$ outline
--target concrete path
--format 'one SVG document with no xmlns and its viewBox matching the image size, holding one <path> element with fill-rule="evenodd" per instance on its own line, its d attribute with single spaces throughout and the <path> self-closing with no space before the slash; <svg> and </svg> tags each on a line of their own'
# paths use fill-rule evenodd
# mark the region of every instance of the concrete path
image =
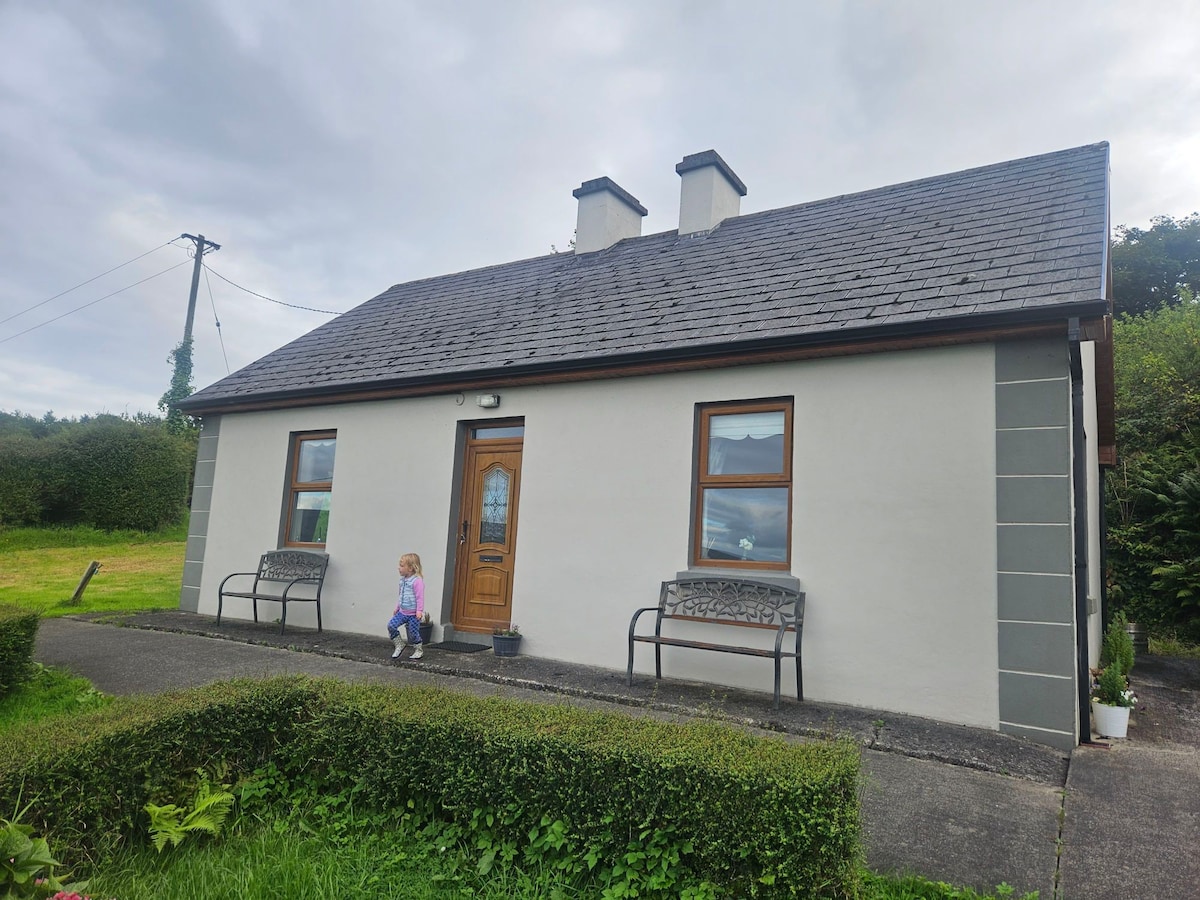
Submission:
<svg viewBox="0 0 1200 900">
<path fill-rule="evenodd" d="M 386 638 L 295 630 L 281 637 L 271 627 L 224 622 L 217 640 L 210 620 L 174 611 L 126 618 L 124 628 L 71 619 L 43 620 L 38 634 L 37 660 L 85 675 L 100 691 L 120 695 L 196 686 L 227 678 L 299 673 L 389 683 L 434 684 L 475 693 L 604 708 L 671 719 L 705 715 L 798 740 L 829 727 L 854 735 L 863 747 L 863 806 L 868 863 L 877 871 L 908 872 L 986 891 L 1005 881 L 1021 892 L 1038 890 L 1042 898 L 1200 898 L 1200 663 L 1172 667 L 1139 662 L 1133 683 L 1143 703 L 1130 730 L 1131 740 L 1113 748 L 1083 747 L 1070 756 L 989 732 L 872 711 L 811 702 L 786 704 L 778 714 L 758 695 L 725 694 L 714 707 L 712 686 L 670 681 L 626 687 L 623 673 L 523 657 L 499 660 L 489 651 L 466 655 L 428 650 L 421 663 L 392 664 Z"/>
</svg>

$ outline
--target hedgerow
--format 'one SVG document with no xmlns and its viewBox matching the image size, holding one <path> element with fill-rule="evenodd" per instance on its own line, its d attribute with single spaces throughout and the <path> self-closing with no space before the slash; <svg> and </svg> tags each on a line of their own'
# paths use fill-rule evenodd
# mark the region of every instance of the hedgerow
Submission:
<svg viewBox="0 0 1200 900">
<path fill-rule="evenodd" d="M 33 650 L 39 620 L 37 613 L 11 606 L 0 606 L 0 697 L 4 696 L 26 680 L 31 669 Z"/>
<path fill-rule="evenodd" d="M 751 735 L 717 723 L 675 724 L 611 713 L 474 696 L 427 688 L 361 685 L 302 678 L 226 683 L 158 698 L 126 701 L 63 726 L 31 727 L 0 746 L 0 808 L 21 793 L 34 800 L 29 821 L 49 835 L 58 853 L 92 856 L 131 840 L 145 840 L 144 804 L 161 801 L 187 772 L 219 767 L 228 783 L 249 782 L 268 767 L 275 782 L 292 782 L 320 795 L 352 795 L 367 808 L 403 810 L 461 824 L 479 853 L 481 870 L 497 859 L 529 858 L 590 883 L 628 888 L 628 896 L 677 896 L 684 885 L 708 885 L 715 896 L 855 896 L 861 855 L 858 802 L 859 756 L 852 742 L 828 741 L 800 744 Z"/>
</svg>

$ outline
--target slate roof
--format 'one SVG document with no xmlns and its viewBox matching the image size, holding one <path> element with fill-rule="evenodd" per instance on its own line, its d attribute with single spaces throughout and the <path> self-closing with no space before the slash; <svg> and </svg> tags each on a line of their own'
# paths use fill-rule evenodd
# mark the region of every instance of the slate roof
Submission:
<svg viewBox="0 0 1200 900">
<path fill-rule="evenodd" d="M 197 412 L 251 401 L 255 405 L 376 388 L 461 382 L 465 379 L 582 369 L 760 348 L 785 347 L 1103 314 L 1108 240 L 1108 144 L 1101 143 L 729 219 L 708 233 L 681 237 L 674 231 L 627 239 L 603 251 L 581 255 L 562 253 L 400 284 L 190 397 L 184 407 Z"/>
</svg>

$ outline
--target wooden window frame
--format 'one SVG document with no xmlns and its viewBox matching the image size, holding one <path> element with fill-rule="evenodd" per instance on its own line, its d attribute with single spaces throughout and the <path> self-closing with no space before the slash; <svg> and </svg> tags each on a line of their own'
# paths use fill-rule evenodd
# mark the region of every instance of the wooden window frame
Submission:
<svg viewBox="0 0 1200 900">
<path fill-rule="evenodd" d="M 697 457 L 694 481 L 694 503 L 690 566 L 697 568 L 732 568 L 753 571 L 790 571 L 791 550 L 793 486 L 793 397 L 761 400 L 716 402 L 697 405 L 696 431 L 697 441 Z M 705 491 L 711 488 L 736 488 L 740 487 L 783 488 L 787 489 L 787 530 L 785 538 L 786 555 L 784 561 L 709 559 L 702 556 L 703 523 Z M 709 469 L 710 423 L 714 416 L 761 412 L 784 412 L 783 472 L 779 473 L 716 475 L 707 474 Z"/>
<path fill-rule="evenodd" d="M 298 480 L 298 472 L 301 455 L 301 446 L 305 441 L 337 439 L 336 429 L 316 432 L 300 432 L 291 434 L 288 484 L 285 496 L 285 511 L 281 546 L 314 549 L 324 549 L 327 542 L 306 542 L 292 541 L 288 538 L 292 532 L 291 524 L 293 515 L 296 509 L 296 494 L 303 492 L 324 491 L 332 493 L 332 480 L 317 482 L 302 482 Z"/>
</svg>

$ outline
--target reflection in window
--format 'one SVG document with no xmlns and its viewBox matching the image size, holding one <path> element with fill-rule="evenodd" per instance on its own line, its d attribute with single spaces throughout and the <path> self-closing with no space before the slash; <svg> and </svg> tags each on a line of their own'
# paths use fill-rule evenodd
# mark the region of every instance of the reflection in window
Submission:
<svg viewBox="0 0 1200 900">
<path fill-rule="evenodd" d="M 480 543 L 489 543 L 504 544 L 506 540 L 506 529 L 508 514 L 510 475 L 503 470 L 495 468 L 485 474 L 483 478 L 483 499 L 480 528 Z"/>
<path fill-rule="evenodd" d="M 785 401 L 725 404 L 701 408 L 698 446 L 702 449 L 697 482 L 697 516 L 693 563 L 755 568 L 784 569 L 789 564 L 791 476 L 791 402 Z"/>
<path fill-rule="evenodd" d="M 787 488 L 715 488 L 704 491 L 701 543 L 704 558 L 718 560 L 787 562 L 788 492 Z"/>
<path fill-rule="evenodd" d="M 292 453 L 293 460 L 285 534 L 285 545 L 324 546 L 327 539 L 336 443 L 336 432 L 326 432 L 318 434 L 294 435 Z"/>
</svg>

